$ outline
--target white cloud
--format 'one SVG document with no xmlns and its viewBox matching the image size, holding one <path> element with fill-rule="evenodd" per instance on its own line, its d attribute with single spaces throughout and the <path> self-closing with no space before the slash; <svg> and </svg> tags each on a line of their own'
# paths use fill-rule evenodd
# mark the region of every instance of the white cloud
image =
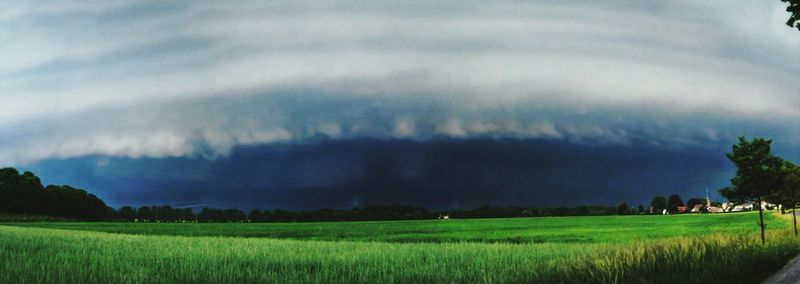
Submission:
<svg viewBox="0 0 800 284">
<path fill-rule="evenodd" d="M 445 135 L 452 137 L 463 137 L 468 133 L 462 126 L 460 120 L 451 118 L 437 126 L 436 131 L 437 133 Z"/>
<path fill-rule="evenodd" d="M 318 132 L 326 135 L 330 137 L 337 137 L 341 135 L 342 134 L 341 129 L 341 127 L 336 123 L 328 123 L 321 125 L 317 130 Z"/>
<path fill-rule="evenodd" d="M 290 132 L 285 129 L 281 128 L 275 128 L 277 129 L 269 130 L 265 131 L 256 129 L 252 130 L 246 130 L 236 136 L 236 141 L 243 145 L 249 145 L 271 143 L 291 140 L 292 136 Z"/>
<path fill-rule="evenodd" d="M 528 129 L 533 137 L 554 138 L 562 138 L 563 135 L 558 131 L 553 123 L 547 122 L 536 122 L 531 124 Z"/>
<path fill-rule="evenodd" d="M 406 118 L 400 118 L 395 120 L 393 129 L 392 134 L 397 137 L 411 137 L 415 135 L 415 126 L 414 122 L 410 119 Z"/>
</svg>

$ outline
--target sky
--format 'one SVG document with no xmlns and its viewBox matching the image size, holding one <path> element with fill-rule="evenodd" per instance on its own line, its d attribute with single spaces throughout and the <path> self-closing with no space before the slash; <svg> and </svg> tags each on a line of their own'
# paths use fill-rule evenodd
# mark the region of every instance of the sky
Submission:
<svg viewBox="0 0 800 284">
<path fill-rule="evenodd" d="M 65 183 L 83 187 L 114 205 L 175 204 L 211 200 L 221 207 L 300 208 L 342 207 L 374 203 L 400 203 L 442 208 L 483 205 L 549 205 L 645 203 L 655 194 L 703 195 L 726 185 L 733 169 L 723 155 L 739 135 L 774 138 L 776 152 L 792 160 L 800 157 L 800 33 L 786 26 L 785 4 L 777 1 L 594 1 L 286 1 L 222 3 L 211 1 L 71 1 L 48 3 L 1 1 L 0 9 L 0 165 L 35 171 L 45 183 Z"/>
</svg>

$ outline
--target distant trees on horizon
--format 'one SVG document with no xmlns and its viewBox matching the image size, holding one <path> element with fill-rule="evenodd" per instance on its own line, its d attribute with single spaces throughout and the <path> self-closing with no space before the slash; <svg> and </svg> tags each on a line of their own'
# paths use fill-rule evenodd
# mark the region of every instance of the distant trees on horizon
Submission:
<svg viewBox="0 0 800 284">
<path fill-rule="evenodd" d="M 362 208 L 340 209 L 323 209 L 304 211 L 292 211 L 281 209 L 270 210 L 254 209 L 247 213 L 238 209 L 227 209 L 205 208 L 196 213 L 188 209 L 180 209 L 167 206 L 153 206 L 136 208 L 125 206 L 116 211 L 113 220 L 135 222 L 273 222 L 301 222 L 324 221 L 370 221 L 435 219 L 445 214 L 453 218 L 467 219 L 476 218 L 504 218 L 527 217 L 612 215 L 620 214 L 624 215 L 645 213 L 643 211 L 629 210 L 618 212 L 618 208 L 602 206 L 584 206 L 545 208 L 521 207 L 502 207 L 482 206 L 474 209 L 450 211 L 433 211 L 423 207 L 404 205 L 370 205 Z"/>
<path fill-rule="evenodd" d="M 651 213 L 655 213 L 659 214 L 664 210 L 667 208 L 667 198 L 663 196 L 657 196 L 655 197 L 654 197 L 650 204 L 653 212 Z"/>
<path fill-rule="evenodd" d="M 635 209 L 627 205 L 615 207 L 603 206 L 517 207 L 519 206 L 503 207 L 483 206 L 466 210 L 455 210 L 433 211 L 423 207 L 406 205 L 370 205 L 362 208 L 340 209 L 324 209 L 305 211 L 292 211 L 280 209 L 270 210 L 253 209 L 247 213 L 239 209 L 226 209 L 204 208 L 197 213 L 188 208 L 174 208 L 170 206 L 145 206 L 137 208 L 124 206 L 116 210 L 107 206 L 102 200 L 84 190 L 65 185 L 53 185 L 43 186 L 39 178 L 30 172 L 21 173 L 13 168 L 1 168 L 0 173 L 0 213 L 39 215 L 75 220 L 91 221 L 112 220 L 122 221 L 205 222 L 289 222 L 324 221 L 404 220 L 433 219 L 446 214 L 452 218 L 500 218 L 523 217 L 613 215 L 644 214 L 642 205 Z"/>
<path fill-rule="evenodd" d="M 170 206 L 145 206 L 137 208 L 124 206 L 116 210 L 107 206 L 102 200 L 84 190 L 65 185 L 49 185 L 44 187 L 36 175 L 28 171 L 21 173 L 15 168 L 1 168 L 0 173 L 0 213 L 4 213 L 48 216 L 72 220 L 92 221 L 113 220 L 119 221 L 208 222 L 285 222 L 395 220 L 435 219 L 443 214 L 455 218 L 500 218 L 523 217 L 645 214 L 642 204 L 636 209 L 625 207 L 598 206 L 522 207 L 514 206 L 508 207 L 484 206 L 466 210 L 455 210 L 433 211 L 423 207 L 406 205 L 370 205 L 362 208 L 340 209 L 324 209 L 305 211 L 292 211 L 280 209 L 270 210 L 253 209 L 247 213 L 239 209 L 226 209 L 204 208 L 197 213 L 188 208 L 174 208 Z"/>
<path fill-rule="evenodd" d="M 513 206 L 507 207 L 485 206 L 464 210 L 430 210 L 423 207 L 404 205 L 371 205 L 361 208 L 339 209 L 323 209 L 304 211 L 292 211 L 280 209 L 270 210 L 254 209 L 247 212 L 237 209 L 204 208 L 196 212 L 189 208 L 174 208 L 170 206 L 144 206 L 137 208 L 125 206 L 115 210 L 109 207 L 95 195 L 68 185 L 54 185 L 42 186 L 40 179 L 30 172 L 21 173 L 13 168 L 2 168 L 0 172 L 0 213 L 43 215 L 66 219 L 90 221 L 111 220 L 120 221 L 161 222 L 289 222 L 334 221 L 402 220 L 435 219 L 446 214 L 451 218 L 501 218 L 524 217 L 660 214 L 665 209 L 671 213 L 676 213 L 679 207 L 684 206 L 681 196 L 675 194 L 668 196 L 656 196 L 652 201 L 648 210 L 641 204 L 634 208 L 623 202 L 616 207 L 608 206 L 591 206 L 527 207 Z M 800 200 L 800 195 L 785 195 L 772 194 L 769 199 L 795 204 Z M 688 208 L 705 203 L 702 199 L 692 198 L 685 204 Z M 800 185 L 800 169 L 793 176 Z M 790 164 L 785 164 L 785 171 L 798 168 Z"/>
<path fill-rule="evenodd" d="M 238 209 L 227 209 L 205 208 L 198 212 L 194 212 L 189 209 L 180 209 L 167 206 L 153 206 L 136 208 L 125 206 L 119 209 L 112 218 L 119 221 L 158 222 L 303 222 L 330 221 L 371 221 L 436 219 L 441 216 L 446 215 L 455 219 L 492 218 L 537 217 L 572 216 L 596 216 L 661 214 L 661 211 L 651 212 L 642 205 L 633 208 L 624 202 L 615 207 L 607 206 L 588 206 L 584 205 L 569 207 L 565 206 L 555 207 L 517 207 L 481 206 L 473 209 L 459 210 L 430 210 L 423 207 L 404 205 L 370 205 L 362 208 L 336 209 L 331 208 L 303 211 L 293 211 L 282 209 L 267 210 L 261 209 L 253 209 L 246 212 Z"/>
</svg>

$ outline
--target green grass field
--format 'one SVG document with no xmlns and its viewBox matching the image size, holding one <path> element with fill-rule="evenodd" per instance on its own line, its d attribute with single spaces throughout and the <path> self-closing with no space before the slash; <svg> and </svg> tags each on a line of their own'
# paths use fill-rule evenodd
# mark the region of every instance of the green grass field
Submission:
<svg viewBox="0 0 800 284">
<path fill-rule="evenodd" d="M 103 223 L 79 222 L 19 223 L 13 225 L 101 232 L 151 235 L 208 236 L 284 238 L 303 240 L 393 242 L 489 242 L 512 243 L 617 243 L 637 240 L 705 234 L 712 232 L 758 232 L 757 218 L 753 213 L 697 215 L 699 214 L 657 216 L 648 215 L 636 216 L 606 216 L 489 219 L 398 221 L 293 223 L 250 223 L 240 224 L 218 223 Z M 784 228 L 786 222 L 777 222 L 770 213 L 767 217 L 768 229 Z"/>
<path fill-rule="evenodd" d="M 361 283 L 402 282 L 557 282 L 575 283 L 598 282 L 758 282 L 781 267 L 790 258 L 800 252 L 800 242 L 788 232 L 788 221 L 768 215 L 768 244 L 763 246 L 758 242 L 757 216 L 752 213 L 654 216 L 572 217 L 426 221 L 253 224 L 77 223 L 65 222 L 33 223 L 5 223 L 0 228 L 0 283 L 37 282 L 357 282 Z"/>
</svg>

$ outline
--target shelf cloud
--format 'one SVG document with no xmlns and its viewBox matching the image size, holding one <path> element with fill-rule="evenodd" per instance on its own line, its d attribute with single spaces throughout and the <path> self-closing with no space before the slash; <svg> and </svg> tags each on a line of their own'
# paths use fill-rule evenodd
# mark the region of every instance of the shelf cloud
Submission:
<svg viewBox="0 0 800 284">
<path fill-rule="evenodd" d="M 438 1 L 429 3 L 309 1 L 223 3 L 199 2 L 66 2 L 41 7 L 35 3 L 0 2 L 0 101 L 0 164 L 21 165 L 47 160 L 97 155 L 135 158 L 202 157 L 210 159 L 230 155 L 236 147 L 270 144 L 302 144 L 324 139 L 408 139 L 413 140 L 507 138 L 625 146 L 640 143 L 669 148 L 728 143 L 737 135 L 767 135 L 788 143 L 800 143 L 796 121 L 800 116 L 800 35 L 784 26 L 786 15 L 781 1 L 731 3 L 693 1 L 586 3 L 541 1 Z"/>
</svg>

